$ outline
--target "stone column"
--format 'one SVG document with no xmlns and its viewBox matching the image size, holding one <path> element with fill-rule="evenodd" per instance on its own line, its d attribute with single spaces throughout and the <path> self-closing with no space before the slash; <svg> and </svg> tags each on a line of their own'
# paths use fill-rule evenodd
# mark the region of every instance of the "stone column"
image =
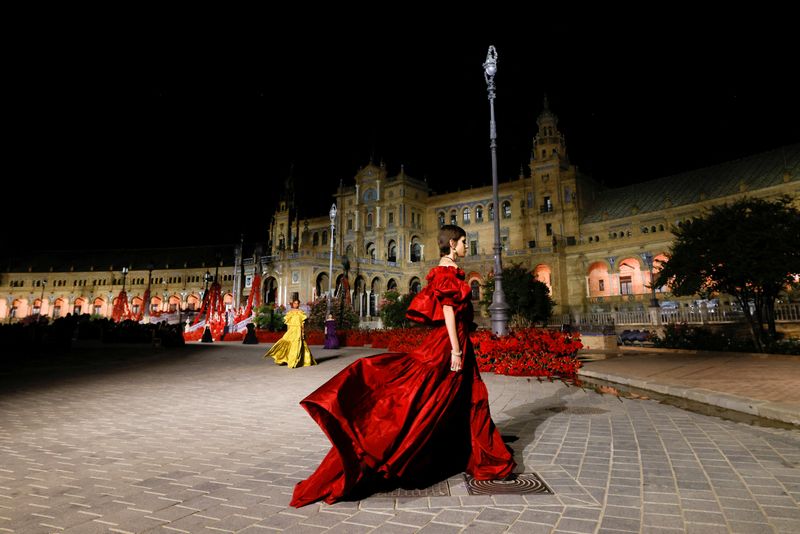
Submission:
<svg viewBox="0 0 800 534">
<path fill-rule="evenodd" d="M 649 307 L 648 310 L 650 317 L 650 324 L 654 326 L 660 327 L 662 325 L 661 316 L 661 309 L 656 307 Z"/>
</svg>

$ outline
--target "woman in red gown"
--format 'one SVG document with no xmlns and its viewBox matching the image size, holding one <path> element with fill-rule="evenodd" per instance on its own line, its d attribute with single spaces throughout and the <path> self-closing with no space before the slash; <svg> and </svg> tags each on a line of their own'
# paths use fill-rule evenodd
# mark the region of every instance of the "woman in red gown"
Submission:
<svg viewBox="0 0 800 534">
<path fill-rule="evenodd" d="M 422 488 L 464 471 L 481 481 L 509 477 L 516 464 L 490 417 L 487 389 L 480 377 L 469 335 L 473 316 L 470 288 L 455 260 L 465 255 L 466 237 L 464 230 L 454 225 L 445 225 L 438 234 L 442 261 L 427 274 L 428 285 L 411 301 L 407 318 L 435 326 L 421 347 L 410 353 L 389 353 L 358 359 L 300 402 L 332 441 L 332 448 L 314 473 L 295 487 L 291 506 L 300 507 L 321 500 L 331 504 L 340 500 L 358 498 L 397 487 Z"/>
</svg>

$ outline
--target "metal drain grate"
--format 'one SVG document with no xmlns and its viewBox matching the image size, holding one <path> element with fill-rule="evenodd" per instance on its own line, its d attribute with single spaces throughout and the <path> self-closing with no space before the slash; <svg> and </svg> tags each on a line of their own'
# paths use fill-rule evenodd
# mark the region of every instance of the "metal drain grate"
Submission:
<svg viewBox="0 0 800 534">
<path fill-rule="evenodd" d="M 492 480 L 484 481 L 476 480 L 471 476 L 465 473 L 465 477 L 468 493 L 472 495 L 522 494 L 552 494 L 554 493 L 536 473 L 522 473 L 514 474 L 510 479 L 504 480 Z"/>
<path fill-rule="evenodd" d="M 398 488 L 392 491 L 372 494 L 377 497 L 407 498 L 427 497 L 446 496 L 450 496 L 450 490 L 447 481 L 443 481 L 423 489 L 406 489 Z"/>
</svg>

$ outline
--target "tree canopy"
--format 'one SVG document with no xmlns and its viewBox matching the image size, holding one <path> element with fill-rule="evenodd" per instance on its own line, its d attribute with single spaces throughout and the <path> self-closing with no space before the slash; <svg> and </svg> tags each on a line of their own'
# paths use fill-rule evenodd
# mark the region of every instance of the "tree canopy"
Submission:
<svg viewBox="0 0 800 534">
<path fill-rule="evenodd" d="M 800 213 L 788 196 L 774 201 L 755 199 L 743 199 L 732 204 L 712 207 L 704 216 L 672 231 L 676 239 L 655 283 L 659 286 L 668 285 L 674 295 L 697 295 L 707 296 L 717 293 L 731 295 L 741 307 L 750 325 L 756 347 L 761 351 L 776 338 L 774 315 L 775 300 L 793 281 L 796 274 L 800 273 Z"/>
<path fill-rule="evenodd" d="M 380 314 L 385 328 L 407 328 L 416 325 L 406 318 L 406 313 L 410 304 L 414 297 L 412 294 L 401 295 L 396 291 L 390 291 L 384 293 L 380 309 Z"/>
<path fill-rule="evenodd" d="M 532 322 L 544 322 L 550 317 L 555 303 L 551 298 L 549 289 L 546 284 L 536 279 L 529 269 L 519 264 L 512 264 L 503 267 L 503 289 L 511 316 L 519 315 Z M 494 290 L 494 275 L 489 275 L 483 285 L 483 298 L 480 303 L 488 308 L 492 301 Z"/>
</svg>

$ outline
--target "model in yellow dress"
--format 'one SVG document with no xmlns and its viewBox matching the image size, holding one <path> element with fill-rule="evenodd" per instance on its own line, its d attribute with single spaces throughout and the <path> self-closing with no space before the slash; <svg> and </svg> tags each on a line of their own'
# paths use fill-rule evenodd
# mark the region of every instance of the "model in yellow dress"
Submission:
<svg viewBox="0 0 800 534">
<path fill-rule="evenodd" d="M 287 331 L 281 339 L 274 344 L 263 358 L 272 357 L 277 365 L 286 365 L 290 368 L 315 365 L 316 363 L 305 340 L 303 323 L 307 318 L 306 314 L 299 308 L 299 301 L 294 301 L 291 303 L 292 309 L 284 316 L 284 321 L 288 328 Z"/>
</svg>

